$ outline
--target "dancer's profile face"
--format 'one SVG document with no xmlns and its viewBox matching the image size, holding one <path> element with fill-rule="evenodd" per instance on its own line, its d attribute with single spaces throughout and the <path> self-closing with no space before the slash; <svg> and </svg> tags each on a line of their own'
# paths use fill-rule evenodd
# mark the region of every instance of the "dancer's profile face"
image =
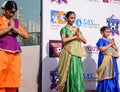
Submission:
<svg viewBox="0 0 120 92">
<path fill-rule="evenodd" d="M 12 18 L 15 14 L 16 10 L 17 9 L 12 8 L 14 9 L 9 9 L 5 10 L 5 14 L 8 19 Z"/>
<path fill-rule="evenodd" d="M 103 32 L 102 33 L 103 37 L 108 38 L 110 34 L 110 29 L 107 29 Z"/>
</svg>

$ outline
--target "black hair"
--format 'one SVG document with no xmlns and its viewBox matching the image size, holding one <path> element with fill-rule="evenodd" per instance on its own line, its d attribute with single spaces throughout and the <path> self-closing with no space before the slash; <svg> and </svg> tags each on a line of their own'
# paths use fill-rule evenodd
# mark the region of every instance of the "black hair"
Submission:
<svg viewBox="0 0 120 92">
<path fill-rule="evenodd" d="M 65 16 L 65 18 L 67 18 L 72 14 L 76 15 L 74 11 L 68 11 Z"/>
<path fill-rule="evenodd" d="M 106 29 L 110 29 L 108 28 L 110 27 L 104 26 L 100 29 L 100 33 L 104 32 Z"/>
<path fill-rule="evenodd" d="M 1 8 L 7 10 L 16 9 L 17 12 L 17 5 L 15 1 L 10 0 L 8 1 L 7 1 L 4 7 Z"/>
</svg>

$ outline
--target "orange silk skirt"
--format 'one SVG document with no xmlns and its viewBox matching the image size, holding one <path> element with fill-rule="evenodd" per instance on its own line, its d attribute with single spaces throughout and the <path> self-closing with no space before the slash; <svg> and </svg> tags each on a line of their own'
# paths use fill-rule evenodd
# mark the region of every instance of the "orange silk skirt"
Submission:
<svg viewBox="0 0 120 92">
<path fill-rule="evenodd" d="M 15 53 L 7 52 L 0 50 L 0 88 L 4 88 L 8 87 L 6 88 L 13 87 L 19 87 L 20 85 L 20 65 L 21 67 L 20 60 L 20 53 Z"/>
</svg>

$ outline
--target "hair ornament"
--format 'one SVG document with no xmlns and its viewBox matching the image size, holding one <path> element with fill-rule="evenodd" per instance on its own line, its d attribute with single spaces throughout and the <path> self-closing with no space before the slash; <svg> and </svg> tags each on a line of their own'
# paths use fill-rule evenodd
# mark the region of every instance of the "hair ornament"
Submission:
<svg viewBox="0 0 120 92">
<path fill-rule="evenodd" d="M 3 9 L 4 9 L 7 2 L 8 1 L 4 1 L 1 7 Z"/>
</svg>

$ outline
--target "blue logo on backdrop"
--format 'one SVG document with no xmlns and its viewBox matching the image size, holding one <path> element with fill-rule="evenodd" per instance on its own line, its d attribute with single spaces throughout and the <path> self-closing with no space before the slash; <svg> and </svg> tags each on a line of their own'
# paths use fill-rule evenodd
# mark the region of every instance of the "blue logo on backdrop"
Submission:
<svg viewBox="0 0 120 92">
<path fill-rule="evenodd" d="M 51 23 L 54 24 L 65 24 L 66 23 L 65 18 L 65 12 L 56 10 L 51 10 Z"/>
<path fill-rule="evenodd" d="M 96 81 L 97 78 L 95 73 L 85 73 L 83 75 L 84 77 L 84 81 L 87 82 Z"/>
<path fill-rule="evenodd" d="M 50 75 L 51 83 L 52 83 L 50 87 L 50 91 L 51 90 L 55 89 L 58 90 L 58 86 L 57 88 L 58 82 L 58 66 L 55 70 L 51 71 L 50 70 Z"/>
<path fill-rule="evenodd" d="M 115 34 L 119 35 L 119 30 L 118 32 L 119 26 L 118 27 L 120 20 L 114 17 L 116 16 L 112 15 L 111 17 L 107 19 L 107 23 L 109 28 L 110 28 L 110 33 L 111 31 L 112 35 L 116 35 Z"/>
<path fill-rule="evenodd" d="M 84 73 L 84 79 L 93 79 L 94 77 L 94 73 Z"/>
<path fill-rule="evenodd" d="M 80 19 L 76 19 L 76 24 L 78 27 L 82 26 L 82 20 Z"/>
<path fill-rule="evenodd" d="M 76 19 L 76 23 L 75 21 L 76 26 L 81 27 L 81 26 L 86 27 L 91 27 L 98 28 L 99 26 L 99 25 L 95 23 L 94 19 L 89 19 L 85 18 L 83 19 L 80 18 Z"/>
</svg>

